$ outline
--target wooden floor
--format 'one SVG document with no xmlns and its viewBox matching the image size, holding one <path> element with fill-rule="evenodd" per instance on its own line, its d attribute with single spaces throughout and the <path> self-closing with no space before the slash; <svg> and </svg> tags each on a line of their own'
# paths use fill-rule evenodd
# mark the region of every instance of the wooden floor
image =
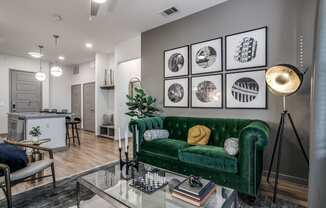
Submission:
<svg viewBox="0 0 326 208">
<path fill-rule="evenodd" d="M 285 200 L 294 202 L 304 207 L 308 207 L 308 189 L 307 185 L 297 184 L 283 180 L 279 180 L 278 191 L 278 193 L 277 197 Z M 273 188 L 274 180 L 271 179 L 270 184 L 267 183 L 266 178 L 267 177 L 262 177 L 261 186 L 261 192 L 271 197 L 273 197 Z"/>
<path fill-rule="evenodd" d="M 93 133 L 83 131 L 80 133 L 81 141 L 81 146 L 76 146 L 72 145 L 69 149 L 63 152 L 58 152 L 54 154 L 55 162 L 55 166 L 57 178 L 58 180 L 63 178 L 68 177 L 111 162 L 118 159 L 118 142 L 113 141 L 113 140 L 100 137 L 96 137 Z M 286 200 L 293 201 L 305 207 L 308 207 L 307 202 L 307 196 L 308 190 L 306 186 L 295 184 L 285 181 L 280 181 L 279 186 L 279 197 Z M 18 185 L 13 188 L 13 193 L 19 193 L 40 185 L 51 182 L 50 178 L 44 179 L 40 182 L 32 183 L 28 182 Z M 267 184 L 265 176 L 262 180 L 261 190 L 264 194 L 272 196 L 273 192 L 273 188 L 271 184 Z"/>
</svg>

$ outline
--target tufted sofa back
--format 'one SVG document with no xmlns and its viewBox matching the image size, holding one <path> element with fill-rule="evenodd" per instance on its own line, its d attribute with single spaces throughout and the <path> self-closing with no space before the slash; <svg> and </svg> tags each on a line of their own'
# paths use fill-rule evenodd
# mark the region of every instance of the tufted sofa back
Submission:
<svg viewBox="0 0 326 208">
<path fill-rule="evenodd" d="M 209 141 L 209 145 L 224 147 L 224 142 L 227 138 L 232 137 L 239 137 L 240 131 L 250 123 L 252 122 L 252 120 L 238 119 L 209 118 L 182 117 L 165 117 L 163 123 L 164 129 L 169 130 L 170 138 L 176 139 L 187 140 L 188 130 L 192 127 L 196 125 L 204 125 L 211 129 L 211 133 Z"/>
</svg>

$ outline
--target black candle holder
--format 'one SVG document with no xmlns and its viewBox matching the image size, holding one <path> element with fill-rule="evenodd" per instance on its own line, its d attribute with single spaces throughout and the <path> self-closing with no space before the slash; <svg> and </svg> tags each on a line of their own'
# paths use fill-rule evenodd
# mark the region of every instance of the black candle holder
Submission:
<svg viewBox="0 0 326 208">
<path fill-rule="evenodd" d="M 125 171 L 126 169 L 125 175 L 128 176 L 129 174 L 129 169 L 130 167 L 135 168 L 138 172 L 139 170 L 139 165 L 138 160 L 129 160 L 129 156 L 128 154 L 129 150 L 129 146 L 127 146 L 127 151 L 125 151 L 125 160 L 123 160 L 122 155 L 122 149 L 123 148 L 119 147 L 119 152 L 120 166 L 120 170 L 122 173 L 123 167 L 123 166 L 127 166 L 126 167 Z"/>
</svg>

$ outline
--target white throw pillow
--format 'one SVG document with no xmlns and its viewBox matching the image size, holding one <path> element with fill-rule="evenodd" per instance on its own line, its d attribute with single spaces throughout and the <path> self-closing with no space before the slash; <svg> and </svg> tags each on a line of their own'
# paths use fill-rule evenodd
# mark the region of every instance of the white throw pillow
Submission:
<svg viewBox="0 0 326 208">
<path fill-rule="evenodd" d="M 169 134 L 168 130 L 164 129 L 153 129 L 151 130 L 146 130 L 144 134 L 144 140 L 147 141 L 151 141 L 155 139 L 169 138 Z"/>
<path fill-rule="evenodd" d="M 224 145 L 224 149 L 227 154 L 233 156 L 237 155 L 239 151 L 239 139 L 237 138 L 229 138 L 225 140 Z"/>
</svg>

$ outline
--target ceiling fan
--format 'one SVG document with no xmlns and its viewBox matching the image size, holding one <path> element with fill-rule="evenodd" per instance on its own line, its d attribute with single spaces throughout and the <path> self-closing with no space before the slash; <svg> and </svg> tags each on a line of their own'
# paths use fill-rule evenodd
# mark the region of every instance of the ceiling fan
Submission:
<svg viewBox="0 0 326 208">
<path fill-rule="evenodd" d="M 109 13 L 114 11 L 117 5 L 118 0 L 90 0 L 90 17 L 104 16 L 108 14 Z"/>
</svg>

